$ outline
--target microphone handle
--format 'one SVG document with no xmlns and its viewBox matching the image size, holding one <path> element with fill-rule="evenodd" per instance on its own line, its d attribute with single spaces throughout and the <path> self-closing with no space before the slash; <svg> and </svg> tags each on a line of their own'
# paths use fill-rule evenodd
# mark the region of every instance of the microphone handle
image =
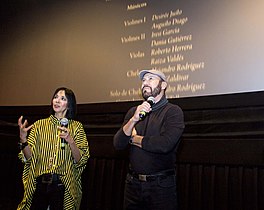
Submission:
<svg viewBox="0 0 264 210">
<path fill-rule="evenodd" d="M 61 149 L 63 149 L 64 151 L 66 143 L 64 138 L 61 138 Z M 64 133 L 64 131 L 61 132 Z M 63 127 L 65 127 L 64 125 Z"/>
<path fill-rule="evenodd" d="M 61 141 L 61 149 L 65 149 L 65 139 L 62 138 Z"/>
<path fill-rule="evenodd" d="M 145 111 L 141 111 L 139 114 L 140 121 L 141 120 L 143 120 L 146 116 L 146 112 Z"/>
<path fill-rule="evenodd" d="M 61 128 L 62 127 L 63 127 L 67 128 L 68 126 L 68 119 L 67 118 L 64 118 L 60 119 Z M 64 138 L 61 138 L 61 149 L 63 149 L 64 151 L 65 147 L 66 143 L 67 143 Z M 62 130 L 61 133 L 64 133 L 64 130 Z"/>
</svg>

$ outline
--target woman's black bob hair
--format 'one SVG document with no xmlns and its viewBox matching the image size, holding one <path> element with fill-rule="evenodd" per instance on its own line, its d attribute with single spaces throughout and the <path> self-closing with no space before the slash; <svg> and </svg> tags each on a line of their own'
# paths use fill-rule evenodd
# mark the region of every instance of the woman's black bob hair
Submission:
<svg viewBox="0 0 264 210">
<path fill-rule="evenodd" d="M 57 93 L 62 90 L 65 92 L 65 95 L 67 99 L 68 103 L 68 108 L 65 117 L 69 119 L 75 119 L 77 112 L 76 98 L 74 92 L 70 89 L 65 87 L 61 87 L 56 89 L 51 100 L 51 104 L 52 106 L 52 101 Z M 55 113 L 55 112 L 52 107 L 51 110 L 51 114 L 54 115 Z"/>
</svg>

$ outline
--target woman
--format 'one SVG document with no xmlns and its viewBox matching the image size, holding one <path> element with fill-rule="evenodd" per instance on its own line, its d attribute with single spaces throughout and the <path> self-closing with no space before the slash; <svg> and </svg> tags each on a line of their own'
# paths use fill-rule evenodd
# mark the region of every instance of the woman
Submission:
<svg viewBox="0 0 264 210">
<path fill-rule="evenodd" d="M 52 108 L 51 115 L 47 118 L 36 121 L 33 125 L 29 126 L 27 120 L 23 121 L 23 115 L 19 118 L 18 123 L 20 131 L 20 141 L 21 151 L 19 154 L 20 159 L 25 163 L 23 172 L 24 196 L 22 202 L 19 204 L 18 209 L 28 209 L 45 210 L 49 207 L 50 210 L 71 209 L 79 209 L 82 195 L 81 186 L 81 175 L 85 167 L 89 157 L 89 146 L 83 126 L 80 122 L 74 120 L 76 112 L 76 100 L 73 91 L 63 87 L 56 90 L 52 98 L 51 104 Z M 61 118 L 68 118 L 68 125 L 61 126 Z M 63 140 L 66 143 L 64 147 Z M 29 129 L 30 132 L 27 138 Z"/>
</svg>

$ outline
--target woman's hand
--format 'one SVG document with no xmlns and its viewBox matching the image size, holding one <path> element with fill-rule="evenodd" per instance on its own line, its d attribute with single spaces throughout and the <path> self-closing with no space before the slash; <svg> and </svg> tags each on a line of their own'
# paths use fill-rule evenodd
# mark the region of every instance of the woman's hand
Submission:
<svg viewBox="0 0 264 210">
<path fill-rule="evenodd" d="M 59 133 L 60 138 L 62 138 L 66 140 L 70 145 L 71 142 L 72 144 L 74 140 L 73 139 L 70 134 L 69 129 L 68 129 L 65 127 L 58 126 L 59 131 L 60 129 L 60 135 Z"/>
<path fill-rule="evenodd" d="M 27 141 L 26 137 L 27 139 L 27 134 L 28 130 L 30 130 L 33 125 L 28 126 L 28 123 L 26 119 L 24 122 L 25 123 L 22 123 L 23 117 L 22 115 L 18 120 L 18 124 L 20 133 L 20 142 L 25 143 Z"/>
</svg>

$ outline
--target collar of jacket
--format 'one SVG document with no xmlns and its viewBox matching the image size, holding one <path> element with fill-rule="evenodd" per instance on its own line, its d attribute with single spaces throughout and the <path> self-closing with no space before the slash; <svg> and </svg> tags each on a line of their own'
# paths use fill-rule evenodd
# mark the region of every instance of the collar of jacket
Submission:
<svg viewBox="0 0 264 210">
<path fill-rule="evenodd" d="M 155 111 L 164 106 L 168 103 L 168 101 L 165 95 L 161 98 L 161 100 L 156 103 L 152 106 L 152 111 Z"/>
<path fill-rule="evenodd" d="M 54 115 L 50 115 L 50 117 L 49 117 L 51 122 L 53 123 L 51 124 L 60 125 L 60 123 L 59 119 L 57 119 Z"/>
</svg>

